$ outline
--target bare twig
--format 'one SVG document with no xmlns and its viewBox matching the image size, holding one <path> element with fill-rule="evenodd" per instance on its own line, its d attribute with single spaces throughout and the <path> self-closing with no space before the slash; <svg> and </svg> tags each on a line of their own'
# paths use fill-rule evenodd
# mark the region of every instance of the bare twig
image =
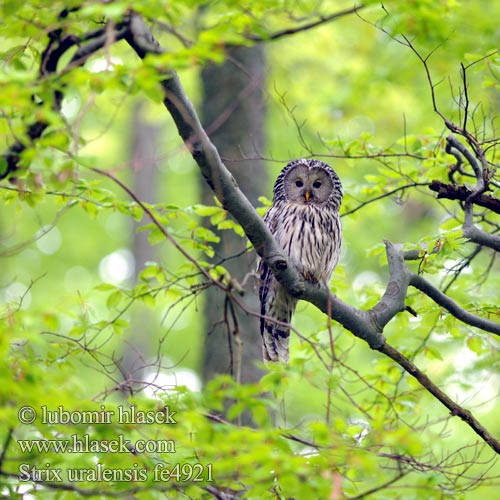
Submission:
<svg viewBox="0 0 500 500">
<path fill-rule="evenodd" d="M 254 42 L 274 40 L 312 29 L 327 23 L 335 19 L 356 13 L 365 7 L 361 4 L 354 7 L 324 16 L 319 16 L 319 19 L 298 27 L 289 28 L 265 35 L 261 36 L 257 35 L 246 35 L 246 38 Z"/>
</svg>

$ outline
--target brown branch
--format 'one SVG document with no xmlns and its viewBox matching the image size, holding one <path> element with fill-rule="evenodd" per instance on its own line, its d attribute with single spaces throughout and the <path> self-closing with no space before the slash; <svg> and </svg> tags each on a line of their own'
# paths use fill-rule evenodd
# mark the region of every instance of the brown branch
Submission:
<svg viewBox="0 0 500 500">
<path fill-rule="evenodd" d="M 468 199 L 473 192 L 470 188 L 464 185 L 455 185 L 447 184 L 437 180 L 433 180 L 428 186 L 430 190 L 436 192 L 439 199 L 445 198 L 445 199 L 465 201 Z M 481 194 L 474 199 L 473 203 L 488 209 L 495 213 L 500 214 L 500 201 L 499 199 L 489 195 Z"/>
<path fill-rule="evenodd" d="M 449 409 L 452 416 L 457 416 L 470 426 L 474 431 L 478 435 L 498 454 L 500 454 L 500 442 L 483 427 L 470 411 L 465 409 L 456 403 L 450 398 L 436 385 L 432 382 L 426 374 L 419 370 L 417 366 L 389 344 L 385 343 L 378 351 L 388 356 L 402 367 L 411 375 L 429 392 L 447 408 Z"/>
<path fill-rule="evenodd" d="M 89 57 L 109 43 L 119 41 L 125 36 L 127 23 L 122 23 L 114 30 L 108 32 L 106 28 L 88 32 L 79 37 L 72 35 L 64 35 L 61 28 L 49 32 L 49 41 L 41 56 L 38 82 L 51 78 L 58 78 L 75 67 L 84 65 Z M 6 178 L 20 167 L 22 153 L 28 148 L 29 144 L 40 138 L 50 124 L 43 120 L 39 120 L 28 126 L 27 131 L 28 143 L 19 139 L 11 145 L 5 153 L 0 156 L 5 162 L 2 169 L 0 163 L 0 179 Z M 58 71 L 58 65 L 61 59 L 68 50 L 76 46 L 80 46 L 64 69 Z M 58 112 L 63 98 L 63 92 L 58 89 L 53 91 L 53 108 Z M 113 39 L 109 39 L 110 33 L 114 34 Z"/>
</svg>

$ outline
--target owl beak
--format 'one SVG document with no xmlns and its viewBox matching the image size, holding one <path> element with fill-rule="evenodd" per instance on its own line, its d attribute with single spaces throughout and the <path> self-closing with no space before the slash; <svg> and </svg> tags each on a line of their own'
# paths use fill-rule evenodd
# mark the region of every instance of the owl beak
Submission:
<svg viewBox="0 0 500 500">
<path fill-rule="evenodd" d="M 309 190 L 305 190 L 304 195 L 304 197 L 307 203 L 310 200 L 311 196 L 311 191 Z"/>
</svg>

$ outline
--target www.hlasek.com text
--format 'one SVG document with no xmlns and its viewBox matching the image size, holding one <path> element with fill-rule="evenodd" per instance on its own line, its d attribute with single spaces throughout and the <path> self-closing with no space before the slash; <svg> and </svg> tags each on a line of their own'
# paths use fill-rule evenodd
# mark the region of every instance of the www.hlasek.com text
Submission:
<svg viewBox="0 0 500 500">
<path fill-rule="evenodd" d="M 74 434 L 65 439 L 39 440 L 17 440 L 19 448 L 23 454 L 36 453 L 43 454 L 47 454 L 51 452 L 58 453 L 167 453 L 176 453 L 175 440 L 144 440 L 140 439 L 134 442 L 124 438 L 124 435 L 118 435 L 117 438 L 109 439 L 92 439 L 87 433 L 82 436 Z"/>
</svg>

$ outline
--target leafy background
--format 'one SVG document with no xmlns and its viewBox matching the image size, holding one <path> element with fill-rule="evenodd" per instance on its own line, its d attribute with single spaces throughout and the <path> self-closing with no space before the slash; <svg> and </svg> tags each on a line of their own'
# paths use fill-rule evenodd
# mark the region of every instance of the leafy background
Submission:
<svg viewBox="0 0 500 500">
<path fill-rule="evenodd" d="M 202 263 L 211 257 L 216 228 L 242 233 L 222 209 L 201 206 L 199 172 L 161 105 L 157 68 L 175 68 L 195 105 L 200 106 L 199 70 L 208 61 L 223 61 L 225 43 L 251 44 L 245 34 L 263 37 L 306 19 L 319 10 L 324 13 L 352 7 L 349 2 L 208 2 L 200 15 L 198 2 L 88 2 L 67 20 L 71 33 L 84 33 L 103 18 L 119 20 L 130 6 L 147 18 L 166 23 L 194 43 L 186 48 L 180 38 L 155 30 L 167 53 L 142 64 L 122 42 L 105 48 L 84 66 L 37 82 L 39 58 L 61 10 L 82 2 L 4 2 L 0 34 L 3 43 L 0 103 L 2 148 L 26 135 L 26 123 L 41 117 L 51 123 L 44 136 L 21 155 L 25 170 L 16 173 L 17 183 L 1 182 L 0 268 L 1 330 L 1 425 L 3 495 L 74 495 L 76 490 L 38 489 L 14 480 L 19 462 L 62 467 L 95 467 L 95 455 L 23 455 L 7 439 L 61 439 L 75 432 L 104 440 L 122 433 L 131 439 L 173 439 L 178 447 L 175 457 L 99 454 L 98 461 L 114 468 L 151 467 L 159 461 L 212 463 L 217 484 L 233 489 L 246 486 L 246 498 L 339 498 L 339 480 L 343 494 L 353 498 L 402 472 L 394 455 L 414 461 L 401 480 L 379 491 L 374 498 L 476 498 L 493 494 L 499 471 L 490 450 L 481 446 L 463 423 L 452 419 L 413 379 L 334 324 L 328 329 L 324 316 L 308 305 L 300 305 L 294 323 L 300 334 L 327 350 L 333 337 L 336 357 L 329 371 L 318 361 L 310 344 L 293 336 L 291 365 L 271 367 L 259 384 L 241 386 L 228 377 L 213 381 L 201 391 L 192 391 L 204 352 L 203 294 L 192 292 L 201 283 L 191 264 L 142 217 L 142 211 L 114 182 L 91 170 L 92 166 L 110 172 L 128 186 L 133 182 L 132 133 L 136 117 L 161 129 L 161 143 L 154 159 L 160 173 L 151 209 L 184 249 Z M 266 42 L 266 148 L 263 154 L 270 181 L 263 205 L 271 198 L 271 181 L 289 159 L 312 154 L 334 165 L 347 192 L 343 203 L 344 254 L 330 286 L 346 302 L 365 309 L 373 305 L 384 290 L 387 273 L 383 239 L 430 251 L 439 242 L 443 249 L 420 264 L 425 276 L 437 284 L 451 280 L 450 270 L 474 249 L 462 241 L 460 212 L 454 202 L 440 201 L 425 186 L 402 189 L 373 203 L 362 204 L 406 185 L 446 179 L 452 159 L 444 153 L 444 123 L 433 110 L 425 70 L 415 54 L 400 41 L 403 33 L 428 60 L 440 112 L 459 121 L 460 63 L 468 65 L 469 93 L 479 133 L 494 139 L 498 91 L 497 23 L 500 7 L 489 2 L 385 2 L 308 31 Z M 498 393 L 498 346 L 490 336 L 459 323 L 422 295 L 413 291 L 407 302 L 419 315 L 400 314 L 385 331 L 392 344 L 409 356 L 454 399 L 468 407 L 493 434 L 500 432 L 495 406 Z M 115 408 L 126 401 L 144 409 L 157 409 L 164 403 L 178 410 L 177 426 L 77 426 L 19 425 L 16 414 L 21 405 L 75 409 Z M 498 318 L 499 263 L 483 251 L 449 288 L 448 293 L 468 311 Z M 131 395 L 120 384 L 119 360 L 135 337 L 150 347 L 149 374 L 155 374 L 161 355 L 171 389 L 153 396 L 150 390 Z M 146 483 L 138 499 L 164 495 L 198 498 L 211 495 L 204 484 L 178 482 L 183 491 L 172 491 L 173 483 Z M 142 269 L 134 269 L 131 245 L 138 224 L 155 248 L 155 258 Z M 258 425 L 255 429 L 205 418 L 229 397 L 236 401 L 226 416 L 229 421 L 248 409 Z M 103 496 L 133 488 L 129 483 L 90 482 L 76 485 Z M 61 114 L 51 109 L 53 89 L 65 90 Z M 201 220 L 212 220 L 212 230 L 201 226 Z"/>
</svg>

